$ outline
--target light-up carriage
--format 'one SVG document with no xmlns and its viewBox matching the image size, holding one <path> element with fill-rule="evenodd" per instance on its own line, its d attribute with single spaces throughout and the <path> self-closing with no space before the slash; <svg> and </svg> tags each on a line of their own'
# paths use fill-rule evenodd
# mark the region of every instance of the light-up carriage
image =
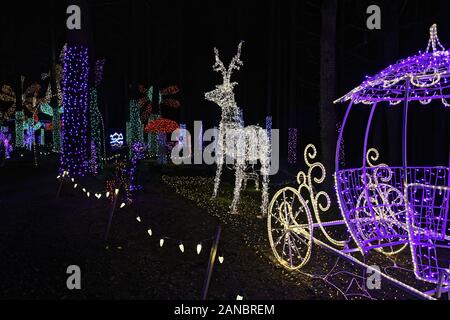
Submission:
<svg viewBox="0 0 450 320">
<path fill-rule="evenodd" d="M 450 97 L 450 52 L 444 49 L 437 36 L 437 28 L 435 24 L 430 30 L 430 42 L 425 53 L 405 59 L 370 78 L 335 103 L 349 102 L 337 142 L 335 182 L 337 196 L 343 220 L 328 222 L 321 222 L 331 203 L 325 192 L 314 192 L 312 182 L 321 183 L 325 180 L 325 168 L 319 163 L 310 163 L 316 156 L 315 146 L 308 146 L 305 152 L 305 161 L 309 168 L 308 174 L 300 172 L 298 177 L 299 189 L 285 188 L 275 195 L 269 207 L 268 224 L 269 240 L 277 260 L 287 268 L 294 270 L 302 267 L 309 261 L 313 243 L 332 250 L 356 262 L 351 253 L 360 252 L 365 255 L 372 249 L 388 255 L 397 255 L 410 245 L 416 279 L 444 286 L 450 285 L 450 224 L 448 219 L 450 188 L 449 162 L 441 167 L 412 167 L 408 165 L 408 110 L 412 104 L 419 103 L 426 105 L 439 100 L 446 107 L 450 106 L 447 101 Z M 376 110 L 380 105 L 403 106 L 402 141 L 402 166 L 394 167 L 383 164 L 375 164 L 379 158 L 378 150 L 369 147 L 369 139 Z M 340 162 L 345 130 L 352 110 L 357 103 L 370 107 L 370 113 L 365 132 L 361 168 L 341 169 Z M 352 237 L 348 240 L 335 240 L 327 228 L 344 225 Z M 302 194 L 306 189 L 310 200 L 306 201 Z M 333 248 L 324 243 L 325 239 L 340 249 Z M 321 231 L 321 237 L 314 236 L 317 229 Z M 314 178 L 314 172 L 318 172 L 318 177 Z"/>
</svg>

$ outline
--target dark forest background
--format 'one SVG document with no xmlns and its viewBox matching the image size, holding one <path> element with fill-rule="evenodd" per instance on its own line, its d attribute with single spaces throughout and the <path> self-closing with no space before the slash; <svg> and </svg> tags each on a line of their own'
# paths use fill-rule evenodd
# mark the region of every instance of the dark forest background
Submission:
<svg viewBox="0 0 450 320">
<path fill-rule="evenodd" d="M 245 40 L 242 58 L 245 66 L 233 76 L 239 84 L 236 90 L 236 101 L 244 111 L 246 124 L 258 124 L 264 127 L 266 115 L 273 115 L 273 127 L 281 129 L 282 159 L 287 158 L 287 128 L 298 128 L 299 136 L 298 158 L 301 165 L 304 145 L 313 142 L 320 146 L 325 162 L 329 163 L 334 154 L 337 131 L 336 124 L 341 121 L 346 105 L 334 106 L 331 102 L 360 84 L 366 75 L 372 75 L 398 60 L 426 49 L 429 27 L 434 23 L 438 23 L 441 42 L 450 47 L 450 2 L 446 0 L 394 0 L 376 1 L 354 0 L 293 1 L 286 0 L 232 1 L 161 1 L 93 0 L 86 2 L 82 13 L 89 22 L 88 31 L 91 53 L 96 58 L 106 58 L 105 79 L 99 90 L 100 107 L 108 128 L 123 128 L 128 116 L 128 101 L 136 96 L 136 86 L 141 84 L 159 87 L 175 84 L 180 85 L 182 108 L 169 116 L 191 126 L 194 120 L 204 120 L 204 128 L 217 126 L 220 119 L 219 107 L 204 100 L 204 93 L 212 89 L 222 79 L 211 69 L 214 62 L 213 47 L 219 48 L 223 61 L 228 62 L 235 53 L 240 40 Z M 15 1 L 13 5 L 3 6 L 0 15 L 0 84 L 17 84 L 21 74 L 26 76 L 26 86 L 40 79 L 40 75 L 50 69 L 53 48 L 59 52 L 66 40 L 66 1 Z M 416 106 L 412 112 L 410 157 L 418 164 L 448 164 L 448 113 L 441 108 Z M 376 117 L 371 145 L 381 149 L 383 161 L 393 164 L 400 164 L 401 108 L 384 108 Z M 347 166 L 361 166 L 363 133 L 369 110 L 361 105 L 352 117 L 351 124 L 345 136 L 346 144 Z M 382 11 L 382 30 L 371 30 L 366 29 L 367 6 L 378 4 Z"/>
</svg>

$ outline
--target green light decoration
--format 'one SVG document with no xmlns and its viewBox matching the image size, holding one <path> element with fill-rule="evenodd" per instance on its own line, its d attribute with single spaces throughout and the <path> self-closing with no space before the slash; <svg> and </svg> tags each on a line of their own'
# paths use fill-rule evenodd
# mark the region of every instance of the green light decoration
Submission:
<svg viewBox="0 0 450 320">
<path fill-rule="evenodd" d="M 153 158 L 157 157 L 158 153 L 158 144 L 157 133 L 153 133 L 152 132 L 148 133 L 148 152 L 150 157 Z M 160 118 L 160 116 L 158 115 L 153 114 L 151 115 L 150 115 L 148 123 L 150 123 Z"/>
<path fill-rule="evenodd" d="M 53 117 L 53 108 L 47 103 L 43 103 L 45 104 L 41 104 L 40 108 L 41 112 L 48 116 Z M 63 108 L 62 106 L 58 108 L 59 114 L 62 114 L 63 112 Z"/>
<path fill-rule="evenodd" d="M 52 119 L 52 125 L 53 129 L 52 133 L 53 137 L 53 152 L 58 153 L 62 152 L 61 151 L 62 144 L 61 143 L 62 139 L 61 138 L 61 119 L 59 115 L 57 116 L 53 116 Z"/>
<path fill-rule="evenodd" d="M 127 135 L 127 142 L 128 146 L 132 146 L 133 144 L 138 142 L 143 143 L 144 141 L 144 127 L 141 120 L 140 115 L 140 110 L 138 102 L 135 100 L 130 100 L 130 121 L 126 123 Z"/>
<path fill-rule="evenodd" d="M 41 146 L 45 146 L 45 132 L 44 127 L 41 127 L 40 134 L 40 144 Z"/>
<path fill-rule="evenodd" d="M 151 85 L 147 92 L 147 97 L 149 101 L 152 101 L 153 99 L 153 91 L 154 93 L 153 89 L 153 85 L 152 87 Z"/>
<path fill-rule="evenodd" d="M 60 153 L 61 151 L 61 127 L 60 122 L 61 124 L 60 116 L 64 111 L 64 109 L 61 105 L 58 109 L 59 114 L 55 118 L 54 114 L 53 109 L 49 103 L 41 103 L 40 108 L 41 112 L 48 116 L 52 117 L 53 131 L 52 130 L 53 140 L 53 152 Z"/>
<path fill-rule="evenodd" d="M 23 148 L 24 146 L 24 112 L 22 111 L 16 111 L 15 116 L 15 121 L 16 119 L 15 126 L 15 142 L 16 148 Z"/>
<path fill-rule="evenodd" d="M 98 95 L 97 88 L 91 88 L 91 96 L 89 109 L 90 115 L 90 124 L 91 140 L 94 144 L 96 155 L 95 160 L 99 168 L 102 168 L 102 163 L 104 163 L 100 160 L 106 158 L 104 127 L 104 123 L 103 118 L 100 111 L 98 107 Z"/>
</svg>

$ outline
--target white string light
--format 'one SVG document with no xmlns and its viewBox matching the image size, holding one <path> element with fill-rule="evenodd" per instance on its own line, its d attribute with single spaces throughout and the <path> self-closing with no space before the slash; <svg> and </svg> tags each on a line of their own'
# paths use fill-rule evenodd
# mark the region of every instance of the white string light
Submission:
<svg viewBox="0 0 450 320">
<path fill-rule="evenodd" d="M 218 50 L 214 47 L 215 57 L 215 62 L 213 70 L 222 74 L 223 80 L 222 84 L 216 85 L 216 89 L 205 94 L 206 100 L 216 103 L 222 110 L 221 120 L 219 128 L 219 135 L 216 147 L 216 156 L 217 170 L 213 195 L 213 199 L 217 196 L 219 187 L 224 159 L 228 157 L 234 160 L 236 181 L 233 200 L 231 206 L 231 212 L 237 215 L 237 208 L 240 201 L 240 195 L 244 180 L 246 176 L 245 171 L 248 167 L 248 163 L 255 164 L 259 160 L 261 164 L 261 168 L 260 173 L 263 177 L 262 200 L 261 208 L 262 214 L 265 217 L 268 205 L 268 191 L 270 164 L 271 146 L 269 135 L 266 130 L 258 126 L 244 127 L 241 120 L 241 113 L 236 103 L 233 89 L 239 83 L 235 82 L 231 82 L 231 77 L 234 70 L 239 70 L 243 63 L 240 59 L 243 41 L 238 45 L 238 53 L 233 57 L 228 69 L 220 59 Z"/>
</svg>

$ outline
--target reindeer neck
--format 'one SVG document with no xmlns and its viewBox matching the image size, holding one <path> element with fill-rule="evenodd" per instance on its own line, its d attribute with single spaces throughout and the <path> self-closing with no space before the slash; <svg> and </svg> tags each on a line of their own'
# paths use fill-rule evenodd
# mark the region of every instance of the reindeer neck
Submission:
<svg viewBox="0 0 450 320">
<path fill-rule="evenodd" d="M 224 109 L 225 108 L 221 109 L 227 111 L 222 111 L 221 123 L 224 125 L 232 125 L 234 126 L 239 125 L 241 121 L 240 116 L 239 108 L 235 105 L 232 105 L 234 106 Z"/>
</svg>

